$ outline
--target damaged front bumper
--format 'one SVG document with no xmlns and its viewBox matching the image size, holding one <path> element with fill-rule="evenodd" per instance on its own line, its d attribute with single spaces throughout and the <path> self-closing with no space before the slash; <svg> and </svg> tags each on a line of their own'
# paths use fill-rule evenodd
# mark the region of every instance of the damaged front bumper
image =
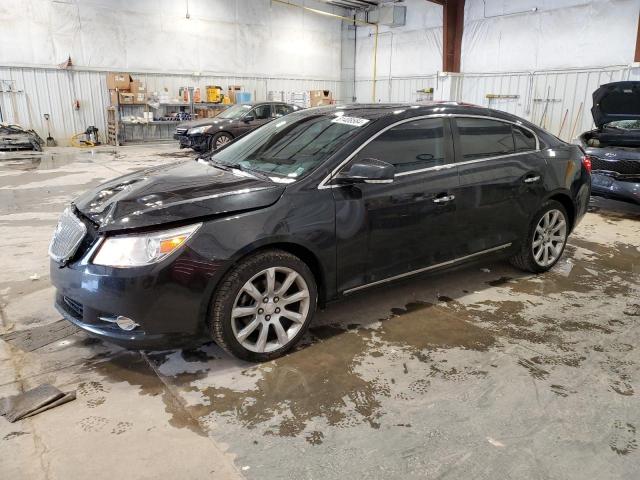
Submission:
<svg viewBox="0 0 640 480">
<path fill-rule="evenodd" d="M 207 149 L 207 136 L 200 134 L 188 135 L 184 135 L 178 136 L 177 134 L 173 137 L 180 141 L 180 148 L 191 148 L 197 151 L 203 151 Z"/>
<path fill-rule="evenodd" d="M 88 263 L 87 258 L 63 266 L 52 260 L 50 268 L 51 282 L 56 289 L 55 307 L 66 320 L 94 336 L 128 348 L 157 349 L 171 348 L 198 343 L 205 337 L 202 318 L 198 309 L 203 291 L 189 290 L 176 281 L 176 264 L 181 265 L 186 262 L 179 256 L 162 265 L 125 269 L 98 266 Z M 131 318 L 138 326 L 131 330 L 121 328 L 117 322 L 119 317 Z"/>
<path fill-rule="evenodd" d="M 594 171 L 592 174 L 592 195 L 623 201 L 640 204 L 640 175 L 622 175 L 611 172 Z"/>
</svg>

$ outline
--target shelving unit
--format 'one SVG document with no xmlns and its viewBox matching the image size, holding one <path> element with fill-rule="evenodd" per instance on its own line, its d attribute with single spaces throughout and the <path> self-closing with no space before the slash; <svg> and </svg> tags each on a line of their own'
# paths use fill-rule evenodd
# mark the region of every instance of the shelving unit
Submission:
<svg viewBox="0 0 640 480">
<path fill-rule="evenodd" d="M 136 144 L 152 142 L 165 142 L 174 141 L 173 136 L 175 126 L 182 121 L 170 120 L 155 120 L 143 122 L 121 120 L 123 116 L 139 116 L 140 111 L 135 109 L 143 108 L 145 113 L 150 111 L 150 104 L 120 104 L 108 108 L 107 135 L 109 143 L 113 145 Z M 181 112 L 185 112 L 187 108 L 193 117 L 196 107 L 221 106 L 221 103 L 205 102 L 192 103 L 188 102 L 163 102 L 158 105 L 164 111 L 161 116 L 165 116 L 166 108 L 171 107 L 179 108 Z"/>
</svg>

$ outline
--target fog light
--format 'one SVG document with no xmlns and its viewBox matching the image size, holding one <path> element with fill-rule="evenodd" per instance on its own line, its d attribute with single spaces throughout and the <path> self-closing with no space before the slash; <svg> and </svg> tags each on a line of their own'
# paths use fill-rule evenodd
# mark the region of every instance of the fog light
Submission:
<svg viewBox="0 0 640 480">
<path fill-rule="evenodd" d="M 115 321 L 116 324 L 122 329 L 126 331 L 130 331 L 140 326 L 139 325 L 131 319 L 123 316 L 118 316 Z"/>
</svg>

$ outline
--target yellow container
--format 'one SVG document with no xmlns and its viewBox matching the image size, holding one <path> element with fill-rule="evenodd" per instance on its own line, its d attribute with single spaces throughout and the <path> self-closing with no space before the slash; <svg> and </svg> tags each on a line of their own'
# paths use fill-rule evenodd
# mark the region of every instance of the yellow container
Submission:
<svg viewBox="0 0 640 480">
<path fill-rule="evenodd" d="M 206 92 L 207 102 L 216 103 L 220 103 L 222 100 L 222 88 L 219 86 L 207 86 L 206 88 Z"/>
</svg>

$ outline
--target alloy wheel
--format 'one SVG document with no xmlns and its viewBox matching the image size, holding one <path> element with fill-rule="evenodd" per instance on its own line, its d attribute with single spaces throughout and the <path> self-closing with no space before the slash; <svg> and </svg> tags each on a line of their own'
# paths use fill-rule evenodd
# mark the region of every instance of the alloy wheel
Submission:
<svg viewBox="0 0 640 480">
<path fill-rule="evenodd" d="M 229 143 L 230 139 L 227 135 L 221 135 L 216 139 L 215 144 L 215 148 L 217 149 L 228 143 Z"/>
<path fill-rule="evenodd" d="M 267 353 L 280 349 L 290 343 L 301 330 L 309 313 L 310 301 L 309 287 L 303 277 L 295 270 L 285 267 L 272 267 L 261 271 L 245 283 L 237 295 L 231 311 L 231 323 L 234 336 L 243 347 L 252 352 Z"/>
<path fill-rule="evenodd" d="M 536 227 L 533 238 L 532 247 L 534 259 L 539 266 L 546 267 L 553 264 L 559 257 L 564 247 L 566 241 L 567 229 L 565 215 L 559 210 L 553 209 L 546 212 L 539 221 Z"/>
</svg>

